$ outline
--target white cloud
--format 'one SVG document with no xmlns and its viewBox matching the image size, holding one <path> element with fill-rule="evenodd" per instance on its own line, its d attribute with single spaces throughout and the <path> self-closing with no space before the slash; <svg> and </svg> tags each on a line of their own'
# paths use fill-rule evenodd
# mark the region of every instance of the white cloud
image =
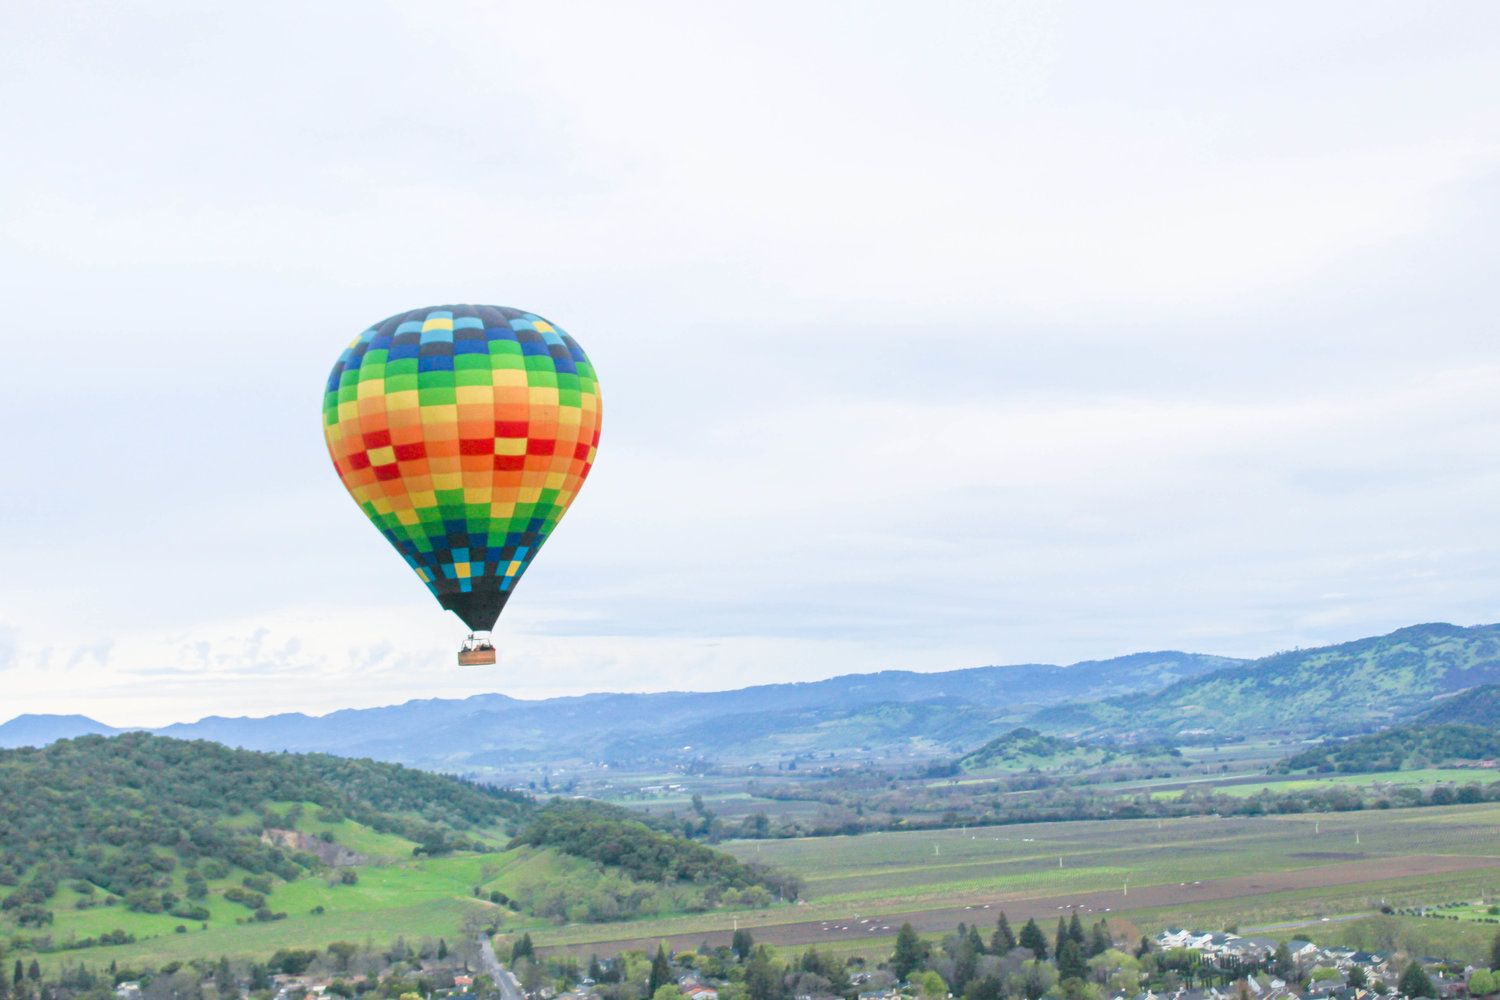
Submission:
<svg viewBox="0 0 1500 1000">
<path fill-rule="evenodd" d="M 1152 9 L 1045 5 L 585 6 L 569 12 L 520 6 L 204 9 L 15 3 L 4 10 L 0 126 L 26 154 L 0 164 L 0 274 L 12 318 L 1 333 L 8 470 L 0 485 L 7 705 L 87 706 L 114 721 L 389 700 L 414 694 L 717 686 L 881 667 L 1072 659 L 1171 645 L 1247 654 L 1432 619 L 1493 619 L 1497 597 L 1494 290 L 1489 272 L 1500 213 L 1493 6 Z M 593 481 L 506 613 L 516 672 L 478 678 L 450 667 L 453 626 L 340 494 L 314 425 L 321 377 L 351 333 L 398 308 L 457 298 L 500 300 L 549 313 L 587 344 L 605 380 L 605 439 Z"/>
</svg>

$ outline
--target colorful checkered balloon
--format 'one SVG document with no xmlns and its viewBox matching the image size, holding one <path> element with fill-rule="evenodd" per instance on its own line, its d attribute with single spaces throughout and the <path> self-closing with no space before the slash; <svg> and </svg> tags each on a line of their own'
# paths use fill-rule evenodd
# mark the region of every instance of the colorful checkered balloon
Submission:
<svg viewBox="0 0 1500 1000">
<path fill-rule="evenodd" d="M 491 629 L 514 588 L 578 492 L 593 463 L 600 434 L 600 396 L 594 369 L 575 339 L 535 314 L 503 307 L 456 305 L 419 309 L 394 316 L 362 332 L 339 357 L 327 382 L 323 407 L 324 438 L 338 473 L 354 500 L 440 601 L 476 632 Z"/>
</svg>

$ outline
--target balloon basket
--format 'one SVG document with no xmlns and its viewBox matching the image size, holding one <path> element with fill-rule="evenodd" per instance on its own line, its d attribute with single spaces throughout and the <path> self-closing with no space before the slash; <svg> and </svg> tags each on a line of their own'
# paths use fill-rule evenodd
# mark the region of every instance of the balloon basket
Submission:
<svg viewBox="0 0 1500 1000">
<path fill-rule="evenodd" d="M 493 665 L 497 662 L 496 651 L 489 639 L 488 634 L 471 634 L 459 650 L 457 656 L 457 661 L 460 666 L 480 666 Z"/>
</svg>

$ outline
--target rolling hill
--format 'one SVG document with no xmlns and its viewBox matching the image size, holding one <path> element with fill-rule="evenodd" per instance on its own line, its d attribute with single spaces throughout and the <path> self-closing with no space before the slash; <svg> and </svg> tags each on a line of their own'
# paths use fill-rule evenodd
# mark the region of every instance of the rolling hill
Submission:
<svg viewBox="0 0 1500 1000">
<path fill-rule="evenodd" d="M 33 748 L 0 751 L 0 936 L 20 950 L 116 949 L 169 935 L 202 935 L 202 948 L 237 955 L 282 941 L 329 941 L 350 933 L 461 933 L 466 920 L 500 923 L 520 912 L 535 918 L 604 920 L 770 902 L 795 893 L 796 884 L 600 803 L 560 802 L 541 806 L 526 796 L 386 763 L 317 754 L 273 754 L 231 749 L 218 744 L 131 733 L 111 738 L 88 736 Z"/>
<path fill-rule="evenodd" d="M 1122 749 L 1110 746 L 1080 743 L 1074 740 L 1044 734 L 1034 729 L 1022 727 L 1003 734 L 957 760 L 957 769 L 968 772 L 1013 771 L 1031 770 L 1064 771 L 1103 766 L 1118 762 L 1141 762 L 1181 755 L 1179 750 L 1164 748 L 1138 749 Z"/>
<path fill-rule="evenodd" d="M 1435 699 L 1468 688 L 1500 682 L 1500 625 L 1462 627 L 1446 624 L 1427 624 L 1404 628 L 1390 634 L 1322 648 L 1290 651 L 1173 683 L 1158 691 L 1106 699 L 1092 704 L 1059 706 L 1037 712 L 1027 724 L 1049 731 L 1088 736 L 1235 736 L 1269 732 L 1352 734 L 1409 721 L 1434 707 Z"/>
<path fill-rule="evenodd" d="M 1283 773 L 1306 772 L 1368 773 L 1473 764 L 1480 761 L 1500 759 L 1500 732 L 1487 727 L 1455 724 L 1440 724 L 1399 727 L 1342 741 L 1331 741 L 1293 756 L 1281 762 L 1275 769 Z"/>
<path fill-rule="evenodd" d="M 1500 727 L 1500 684 L 1486 684 L 1441 698 L 1433 707 L 1422 715 L 1417 721 L 1426 724 L 1459 724 L 1490 727 Z"/>
</svg>

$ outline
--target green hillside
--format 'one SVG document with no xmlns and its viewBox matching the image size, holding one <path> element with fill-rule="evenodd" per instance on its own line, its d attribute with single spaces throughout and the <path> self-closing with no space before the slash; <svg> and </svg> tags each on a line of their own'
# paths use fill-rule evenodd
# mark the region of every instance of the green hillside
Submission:
<svg viewBox="0 0 1500 1000">
<path fill-rule="evenodd" d="M 1155 693 L 1114 698 L 1091 704 L 1064 706 L 1039 712 L 1029 724 L 1054 732 L 1152 735 L 1153 739 L 1171 735 L 1234 736 L 1269 732 L 1343 734 L 1409 721 L 1432 705 L 1434 697 L 1500 681 L 1500 624 L 1464 628 L 1440 623 L 1403 628 L 1391 634 L 1323 648 L 1283 652 L 1251 663 L 1181 681 Z"/>
<path fill-rule="evenodd" d="M 1068 739 L 1044 734 L 1035 729 L 1022 727 L 1007 732 L 960 758 L 957 763 L 960 770 L 968 772 L 1045 770 L 1049 771 L 1079 770 L 1124 762 L 1139 762 L 1149 758 L 1181 753 L 1174 750 L 1147 751 L 1127 750 L 1084 744 Z"/>
<path fill-rule="evenodd" d="M 617 919 L 767 903 L 787 885 L 706 846 L 646 826 L 613 808 L 575 802 L 540 807 L 528 797 L 389 764 L 319 755 L 269 754 L 134 733 L 115 737 L 88 736 L 36 749 L 0 751 L 0 944 L 12 951 L 69 952 L 87 948 L 107 960 L 170 952 L 183 956 L 261 953 L 292 945 L 380 935 L 455 935 L 472 926 Z M 609 854 L 600 845 L 626 845 Z"/>
<path fill-rule="evenodd" d="M 1419 718 L 1418 722 L 1432 724 L 1457 724 L 1493 727 L 1500 727 L 1500 684 L 1487 684 L 1467 690 L 1441 700 Z"/>
<path fill-rule="evenodd" d="M 1332 741 L 1300 753 L 1281 762 L 1276 770 L 1286 773 L 1302 771 L 1360 773 L 1426 769 L 1500 758 L 1500 732 L 1485 727 L 1450 724 L 1446 725 L 1401 727 L 1340 742 Z"/>
</svg>

